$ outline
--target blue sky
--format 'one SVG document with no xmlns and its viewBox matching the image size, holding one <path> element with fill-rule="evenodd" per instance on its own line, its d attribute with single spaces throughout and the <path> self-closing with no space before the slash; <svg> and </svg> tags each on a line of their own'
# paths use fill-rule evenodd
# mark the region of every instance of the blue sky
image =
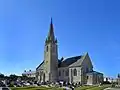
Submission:
<svg viewBox="0 0 120 90">
<path fill-rule="evenodd" d="M 58 40 L 59 50 L 59 58 L 64 57 L 66 58 L 72 56 L 84 54 L 86 52 L 88 52 L 93 62 L 94 68 L 96 70 L 102 72 L 107 76 L 111 76 L 115 77 L 120 70 L 120 33 L 120 0 L 0 0 L 0 72 L 7 75 L 12 74 L 10 73 L 20 75 L 25 69 L 28 70 L 30 69 L 33 70 L 42 62 L 44 54 L 44 42 L 49 30 L 50 19 L 52 16 L 53 20 L 55 34 Z"/>
</svg>

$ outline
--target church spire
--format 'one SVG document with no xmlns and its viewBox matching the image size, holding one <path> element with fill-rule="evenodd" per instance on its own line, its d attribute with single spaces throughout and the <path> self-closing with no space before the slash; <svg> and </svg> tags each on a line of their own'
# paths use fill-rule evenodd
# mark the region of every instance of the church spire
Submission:
<svg viewBox="0 0 120 90">
<path fill-rule="evenodd" d="M 48 40 L 50 40 L 54 41 L 55 40 L 54 31 L 52 20 L 52 17 L 51 20 L 50 27 L 48 35 Z"/>
<path fill-rule="evenodd" d="M 52 19 L 51 17 L 51 21 L 49 31 L 48 35 L 45 42 L 46 44 L 50 42 L 52 42 L 57 43 L 57 39 L 55 39 L 54 33 L 54 29 Z"/>
</svg>

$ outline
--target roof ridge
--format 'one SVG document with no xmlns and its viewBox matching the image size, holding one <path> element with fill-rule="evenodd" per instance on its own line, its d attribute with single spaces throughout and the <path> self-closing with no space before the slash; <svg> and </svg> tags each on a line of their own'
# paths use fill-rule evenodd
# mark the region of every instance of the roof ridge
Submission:
<svg viewBox="0 0 120 90">
<path fill-rule="evenodd" d="M 81 57 L 83 55 L 78 55 L 80 56 L 72 56 L 64 59 L 64 60 L 73 58 L 77 57 Z"/>
</svg>

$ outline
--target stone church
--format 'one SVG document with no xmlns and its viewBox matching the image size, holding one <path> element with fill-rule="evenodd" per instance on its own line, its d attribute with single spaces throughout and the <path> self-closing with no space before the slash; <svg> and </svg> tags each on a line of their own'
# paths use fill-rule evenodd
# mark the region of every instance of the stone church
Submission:
<svg viewBox="0 0 120 90">
<path fill-rule="evenodd" d="M 51 20 L 50 27 L 48 35 L 45 41 L 44 52 L 44 59 L 42 63 L 36 68 L 36 80 L 39 82 L 56 82 L 61 81 L 71 83 L 77 83 L 91 85 L 96 84 L 100 84 L 103 80 L 103 74 L 95 71 L 93 70 L 93 66 L 90 58 L 88 53 L 82 55 L 71 57 L 64 59 L 65 58 L 58 59 L 58 49 L 57 40 L 54 35 L 54 29 L 52 21 L 52 18 Z"/>
</svg>

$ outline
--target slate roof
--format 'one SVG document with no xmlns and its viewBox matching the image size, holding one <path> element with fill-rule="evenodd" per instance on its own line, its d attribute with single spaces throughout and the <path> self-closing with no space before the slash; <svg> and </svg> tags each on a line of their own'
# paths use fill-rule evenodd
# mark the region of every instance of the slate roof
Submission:
<svg viewBox="0 0 120 90">
<path fill-rule="evenodd" d="M 62 60 L 58 60 L 58 65 L 59 69 L 61 67 L 69 67 L 67 66 L 71 67 L 76 66 L 80 66 L 81 65 L 83 60 L 84 60 L 84 58 L 87 54 L 79 56 L 78 56 L 67 58 L 66 59 L 61 61 Z M 44 60 L 36 69 L 36 70 L 39 69 L 43 69 L 44 67 L 43 68 L 44 62 Z"/>
<path fill-rule="evenodd" d="M 40 68 L 41 69 L 43 69 L 44 61 L 36 68 L 36 70 Z"/>
<path fill-rule="evenodd" d="M 81 60 L 82 56 L 74 56 L 76 57 L 71 57 L 66 59 L 61 62 L 59 62 L 59 67 L 69 67 L 67 66 L 71 65 L 76 62 L 79 61 L 80 58 Z"/>
<path fill-rule="evenodd" d="M 92 71 L 86 74 L 89 74 L 87 75 L 94 74 L 104 74 L 96 71 Z"/>
<path fill-rule="evenodd" d="M 86 55 L 82 56 L 80 56 L 82 57 L 78 59 L 80 60 L 78 60 L 72 64 L 70 65 L 69 66 L 69 67 L 80 66 L 81 66 L 82 63 Z"/>
</svg>

